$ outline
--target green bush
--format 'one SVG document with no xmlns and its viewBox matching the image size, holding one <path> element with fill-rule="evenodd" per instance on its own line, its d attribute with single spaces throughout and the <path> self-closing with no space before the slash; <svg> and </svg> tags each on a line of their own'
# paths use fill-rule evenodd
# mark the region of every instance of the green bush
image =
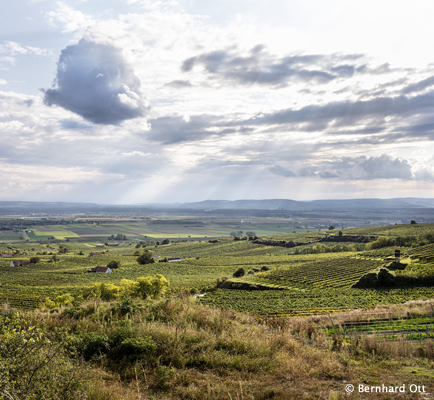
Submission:
<svg viewBox="0 0 434 400">
<path fill-rule="evenodd" d="M 128 338 L 122 341 L 119 347 L 119 353 L 131 359 L 139 359 L 143 358 L 146 354 L 151 354 L 157 350 L 157 343 L 150 337 L 140 337 L 138 338 Z"/>
<path fill-rule="evenodd" d="M 235 278 L 244 276 L 246 272 L 245 273 L 244 267 L 243 269 L 242 267 L 238 269 L 233 275 L 234 278 L 235 276 Z"/>
<path fill-rule="evenodd" d="M 111 261 L 107 264 L 107 267 L 112 269 L 116 269 L 120 267 L 120 262 L 118 261 L 113 260 Z"/>
<path fill-rule="evenodd" d="M 66 352 L 61 344 L 61 338 L 43 331 L 35 326 L 29 324 L 20 314 L 16 313 L 9 317 L 0 314 L 0 391 L 2 399 L 14 399 L 27 400 L 36 399 L 41 400 L 56 399 L 73 400 L 84 397 L 80 387 L 85 383 L 87 378 L 73 361 L 67 358 Z"/>
<path fill-rule="evenodd" d="M 148 252 L 146 252 L 137 258 L 137 262 L 142 265 L 153 263 L 155 262 L 154 258 L 152 257 L 152 253 Z"/>
</svg>

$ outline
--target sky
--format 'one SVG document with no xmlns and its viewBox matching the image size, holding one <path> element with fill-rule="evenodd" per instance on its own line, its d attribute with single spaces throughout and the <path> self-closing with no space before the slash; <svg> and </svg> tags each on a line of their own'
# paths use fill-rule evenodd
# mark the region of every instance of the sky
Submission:
<svg viewBox="0 0 434 400">
<path fill-rule="evenodd" d="M 414 197 L 434 198 L 434 57 L 432 51 L 434 2 L 422 0 L 178 0 L 15 0 L 1 5 L 0 22 L 0 200 L 91 202 L 103 204 L 128 204 L 193 202 L 209 199 L 220 200 L 285 198 L 297 200 Z"/>
</svg>

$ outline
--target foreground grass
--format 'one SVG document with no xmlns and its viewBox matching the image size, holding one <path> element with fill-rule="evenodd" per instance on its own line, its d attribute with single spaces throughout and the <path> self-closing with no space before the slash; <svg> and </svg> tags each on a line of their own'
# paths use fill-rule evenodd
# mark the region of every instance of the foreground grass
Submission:
<svg viewBox="0 0 434 400">
<path fill-rule="evenodd" d="M 344 390 L 346 383 L 395 386 L 405 384 L 425 385 L 425 390 L 430 393 L 434 389 L 432 369 L 434 365 L 434 346 L 427 342 L 422 350 L 420 345 L 400 342 L 382 343 L 370 338 L 344 343 L 339 337 L 329 338 L 321 328 L 328 323 L 325 317 L 278 319 L 260 322 L 249 316 L 232 311 L 212 308 L 195 303 L 192 297 L 177 298 L 148 302 L 110 302 L 92 301 L 83 303 L 79 307 L 63 309 L 52 312 L 36 310 L 22 315 L 27 324 L 38 328 L 47 335 L 60 342 L 64 361 L 55 365 L 69 365 L 67 372 L 49 368 L 44 371 L 46 382 L 56 380 L 49 374 L 70 373 L 77 377 L 73 397 L 91 400 L 149 399 L 333 399 L 348 398 Z M 354 396 L 374 398 L 391 398 L 384 394 L 368 394 Z M 1 318 L 15 315 L 5 307 Z M 421 398 L 407 392 L 400 398 Z M 20 399 L 32 398 L 21 395 Z"/>
</svg>

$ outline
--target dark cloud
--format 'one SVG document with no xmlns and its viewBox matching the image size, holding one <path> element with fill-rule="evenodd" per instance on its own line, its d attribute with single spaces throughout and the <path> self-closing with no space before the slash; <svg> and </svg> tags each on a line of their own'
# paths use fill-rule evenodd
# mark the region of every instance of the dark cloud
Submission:
<svg viewBox="0 0 434 400">
<path fill-rule="evenodd" d="M 78 44 L 67 46 L 61 53 L 58 64 L 55 85 L 52 89 L 44 90 L 44 103 L 50 106 L 57 105 L 71 111 L 96 124 L 117 124 L 125 120 L 144 116 L 147 109 L 141 93 L 141 81 L 134 73 L 133 69 L 125 60 L 122 55 L 121 50 L 111 45 L 99 44 L 82 39 Z"/>
<path fill-rule="evenodd" d="M 339 78 L 349 78 L 357 71 L 356 66 L 345 62 L 358 60 L 363 56 L 356 54 L 344 55 L 340 54 L 324 55 L 294 55 L 281 58 L 273 57 L 266 52 L 264 46 L 258 45 L 252 49 L 247 56 L 242 56 L 231 50 L 222 50 L 210 52 L 186 59 L 183 63 L 181 68 L 183 72 L 191 72 L 196 65 L 202 65 L 208 73 L 220 78 L 242 85 L 251 85 L 256 84 L 277 87 L 285 86 L 290 82 L 300 82 L 316 84 L 323 84 Z"/>
</svg>

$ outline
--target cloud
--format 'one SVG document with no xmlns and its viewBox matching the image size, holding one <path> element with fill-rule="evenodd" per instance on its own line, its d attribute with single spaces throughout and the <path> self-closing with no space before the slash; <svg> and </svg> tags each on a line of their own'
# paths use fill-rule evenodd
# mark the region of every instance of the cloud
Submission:
<svg viewBox="0 0 434 400">
<path fill-rule="evenodd" d="M 386 153 L 379 156 L 366 158 L 359 164 L 361 169 L 366 173 L 365 179 L 412 179 L 411 165 L 407 162 L 409 161 L 399 158 L 394 158 Z"/>
<path fill-rule="evenodd" d="M 55 88 L 44 90 L 44 104 L 51 106 L 56 105 L 73 112 L 96 124 L 118 124 L 122 121 L 145 116 L 147 107 L 141 91 L 141 81 L 135 74 L 132 67 L 124 60 L 121 50 L 111 45 L 92 42 L 82 39 L 78 44 L 67 46 L 61 53 L 58 64 Z"/>
<path fill-rule="evenodd" d="M 400 179 L 404 180 L 421 179 L 422 171 L 417 178 L 412 173 L 412 167 L 407 160 L 402 159 L 398 157 L 394 158 L 388 154 L 380 154 L 382 155 L 369 157 L 364 156 L 354 157 L 344 157 L 340 159 L 330 160 L 317 160 L 316 165 L 302 165 L 296 170 L 291 169 L 277 165 L 274 166 L 269 169 L 272 173 L 286 177 L 312 177 L 324 179 L 338 178 L 341 180 L 363 180 L 386 179 Z"/>
<path fill-rule="evenodd" d="M 232 50 L 219 50 L 188 58 L 183 63 L 181 68 L 182 72 L 191 72 L 196 66 L 201 65 L 208 74 L 242 85 L 265 85 L 273 87 L 283 87 L 291 83 L 301 83 L 324 84 L 336 79 L 352 77 L 356 72 L 367 73 L 368 69 L 366 64 L 359 68 L 353 63 L 364 56 L 357 54 L 345 55 L 341 54 L 323 55 L 292 55 L 280 58 L 275 57 L 269 54 L 261 44 L 253 48 L 247 55 L 243 56 Z M 376 69 L 368 71 L 375 73 Z"/>
<path fill-rule="evenodd" d="M 353 126 L 357 123 L 367 123 L 374 119 L 383 119 L 387 117 L 408 117 L 424 113 L 431 113 L 434 106 L 434 92 L 412 97 L 401 96 L 393 97 L 381 97 L 363 101 L 338 101 L 327 103 L 323 105 L 309 105 L 298 109 L 286 109 L 266 114 L 260 114 L 248 120 L 244 121 L 245 124 L 256 125 L 285 124 L 307 124 L 304 126 L 298 126 L 298 130 L 323 130 L 332 123 L 334 127 Z"/>
<path fill-rule="evenodd" d="M 430 77 L 409 85 L 403 88 L 401 91 L 402 94 L 408 94 L 416 92 L 419 92 L 428 88 L 434 85 L 434 77 Z"/>
<path fill-rule="evenodd" d="M 90 125 L 84 124 L 74 120 L 70 119 L 66 119 L 60 121 L 61 128 L 68 130 L 83 129 L 90 129 L 91 127 Z"/>
<path fill-rule="evenodd" d="M 192 85 L 190 81 L 186 80 L 174 80 L 164 85 L 166 86 L 176 88 L 183 88 L 192 87 Z"/>
<path fill-rule="evenodd" d="M 6 85 L 7 83 L 7 81 L 3 79 L 0 79 L 0 85 Z"/>
<path fill-rule="evenodd" d="M 278 165 L 276 165 L 274 166 L 269 168 L 270 172 L 275 173 L 273 174 L 280 175 L 286 177 L 294 177 L 298 175 L 294 173 L 294 171 L 288 169 Z"/>
<path fill-rule="evenodd" d="M 164 144 L 171 144 L 203 140 L 213 137 L 229 135 L 237 132 L 244 133 L 252 132 L 253 128 L 243 128 L 225 127 L 225 122 L 222 117 L 204 114 L 187 118 L 180 116 L 167 116 L 149 120 L 152 129 L 147 134 L 146 138 L 150 140 L 160 142 Z"/>
<path fill-rule="evenodd" d="M 418 181 L 434 181 L 434 175 L 432 171 L 430 169 L 426 168 L 421 168 L 423 169 L 416 170 L 414 173 L 414 179 Z"/>
</svg>

